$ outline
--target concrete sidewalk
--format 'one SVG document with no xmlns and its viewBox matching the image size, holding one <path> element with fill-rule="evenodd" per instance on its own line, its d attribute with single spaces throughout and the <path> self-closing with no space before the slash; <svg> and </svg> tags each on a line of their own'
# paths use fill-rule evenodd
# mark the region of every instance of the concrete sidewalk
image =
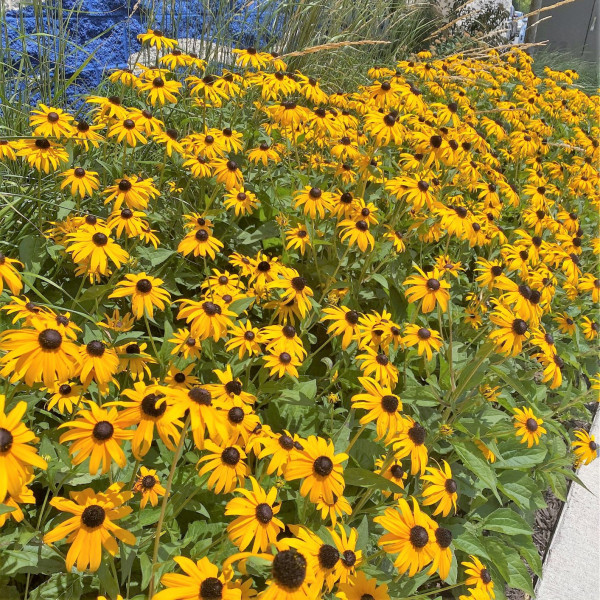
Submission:
<svg viewBox="0 0 600 600">
<path fill-rule="evenodd" d="M 579 477 L 590 491 L 575 483 L 571 485 L 566 504 L 559 520 L 550 548 L 543 566 L 543 576 L 536 590 L 536 600 L 600 600 L 600 458 L 590 464 L 582 467 L 578 472 Z M 600 442 L 600 409 L 596 414 L 590 433 L 594 435 L 597 443 Z"/>
</svg>

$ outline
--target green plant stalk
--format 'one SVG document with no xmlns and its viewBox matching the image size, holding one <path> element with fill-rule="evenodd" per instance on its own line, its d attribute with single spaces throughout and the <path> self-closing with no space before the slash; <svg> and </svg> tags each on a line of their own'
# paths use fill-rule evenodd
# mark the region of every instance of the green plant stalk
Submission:
<svg viewBox="0 0 600 600">
<path fill-rule="evenodd" d="M 155 573 L 161 535 L 169 497 L 177 464 L 182 452 L 186 436 L 190 424 L 191 416 L 188 414 L 180 435 L 180 439 L 174 455 L 172 464 L 169 473 L 165 489 L 165 493 L 161 505 L 161 509 L 156 529 L 151 565 L 151 571 L 148 597 L 152 598 L 154 594 L 155 582 Z"/>
</svg>

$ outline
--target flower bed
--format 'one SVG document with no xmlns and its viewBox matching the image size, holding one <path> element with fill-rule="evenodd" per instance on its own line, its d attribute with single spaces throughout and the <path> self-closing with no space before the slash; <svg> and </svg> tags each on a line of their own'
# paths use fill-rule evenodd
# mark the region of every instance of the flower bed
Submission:
<svg viewBox="0 0 600 600">
<path fill-rule="evenodd" d="M 0 256 L 1 310 L 0 373 L 5 379 L 0 411 L 0 551 L 5 559 L 0 578 L 0 594 L 33 598 L 86 597 L 225 600 L 327 598 L 354 600 L 436 597 L 503 598 L 505 585 L 533 594 L 529 569 L 541 576 L 541 564 L 530 530 L 547 488 L 563 499 L 573 463 L 590 463 L 597 455 L 596 442 L 583 430 L 568 430 L 569 419 L 590 420 L 585 404 L 598 397 L 596 312 L 600 295 L 596 210 L 598 206 L 598 99 L 578 91 L 575 72 L 533 73 L 531 58 L 516 49 L 502 56 L 434 58 L 426 52 L 393 68 L 369 68 L 370 85 L 329 94 L 309 75 L 288 72 L 282 58 L 248 49 L 238 52 L 238 69 L 217 76 L 205 73 L 202 59 L 175 50 L 175 41 L 151 31 L 141 40 L 160 49 L 160 63 L 135 74 L 117 70 L 77 116 L 45 104 L 31 113 L 31 138 L 0 142 L 5 237 Z"/>
</svg>

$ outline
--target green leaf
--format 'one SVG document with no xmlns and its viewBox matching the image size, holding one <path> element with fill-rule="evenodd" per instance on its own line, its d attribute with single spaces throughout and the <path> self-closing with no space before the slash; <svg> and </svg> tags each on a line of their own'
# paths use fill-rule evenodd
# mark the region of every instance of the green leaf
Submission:
<svg viewBox="0 0 600 600">
<path fill-rule="evenodd" d="M 529 469 L 543 462 L 547 452 L 546 447 L 539 445 L 528 448 L 514 439 L 502 443 L 498 445 L 500 455 L 494 466 L 497 469 Z"/>
<path fill-rule="evenodd" d="M 456 440 L 452 440 L 452 445 L 466 468 L 474 474 L 489 488 L 497 495 L 496 478 L 494 471 L 475 444 L 469 441 L 463 442 Z"/>
<path fill-rule="evenodd" d="M 350 468 L 344 470 L 344 477 L 347 484 L 362 487 L 373 488 L 377 490 L 389 491 L 396 493 L 403 493 L 402 488 L 384 477 L 362 468 Z"/>
<path fill-rule="evenodd" d="M 1 515 L 12 512 L 17 509 L 14 507 L 3 504 L 0 504 L 0 515 Z"/>
<path fill-rule="evenodd" d="M 543 508 L 546 506 L 542 495 L 535 482 L 530 478 L 529 474 L 519 471 L 508 470 L 501 473 L 498 478 L 498 486 L 500 490 L 520 508 L 526 510 L 533 510 Z"/>
<path fill-rule="evenodd" d="M 490 514 L 483 522 L 483 528 L 488 530 L 511 535 L 532 535 L 531 529 L 527 522 L 514 511 L 509 508 L 499 508 Z"/>
<path fill-rule="evenodd" d="M 453 540 L 454 547 L 468 554 L 474 555 L 481 559 L 489 559 L 486 548 L 483 542 L 483 537 L 469 531 L 465 531 Z"/>
<path fill-rule="evenodd" d="M 533 543 L 531 537 L 527 536 L 514 536 L 507 540 L 528 563 L 533 572 L 540 577 L 542 576 L 542 562 L 538 551 L 536 547 Z"/>
</svg>

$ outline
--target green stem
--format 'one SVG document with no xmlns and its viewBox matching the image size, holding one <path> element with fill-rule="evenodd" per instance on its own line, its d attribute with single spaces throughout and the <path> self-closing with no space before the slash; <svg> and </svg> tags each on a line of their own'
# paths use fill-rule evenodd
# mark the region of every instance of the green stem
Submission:
<svg viewBox="0 0 600 600">
<path fill-rule="evenodd" d="M 155 582 L 155 575 L 156 565 L 158 558 L 158 553 L 164 520 L 169 497 L 177 464 L 182 452 L 191 417 L 188 415 L 183 427 L 178 445 L 175 452 L 169 473 L 161 506 L 161 510 L 156 529 L 153 551 L 151 566 L 151 574 L 150 578 L 148 598 L 152 598 L 154 594 Z"/>
</svg>

